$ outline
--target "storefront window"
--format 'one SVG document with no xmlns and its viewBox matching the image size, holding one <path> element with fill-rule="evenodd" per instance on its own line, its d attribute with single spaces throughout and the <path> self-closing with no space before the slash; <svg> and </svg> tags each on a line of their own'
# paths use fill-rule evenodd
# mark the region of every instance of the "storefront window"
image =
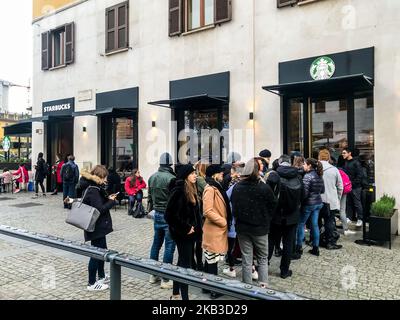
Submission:
<svg viewBox="0 0 400 320">
<path fill-rule="evenodd" d="M 289 112 L 288 135 L 288 153 L 295 151 L 299 151 L 304 155 L 304 141 L 303 118 L 303 103 L 302 99 L 290 99 L 288 107 L 289 107 Z"/>
<path fill-rule="evenodd" d="M 317 156 L 319 150 L 324 147 L 329 149 L 331 151 L 331 155 L 336 159 L 340 156 L 341 149 L 348 146 L 347 117 L 347 109 L 344 105 L 344 100 L 316 99 L 312 99 L 312 143 L 313 157 Z M 317 106 L 325 105 L 324 111 L 322 113 L 320 108 Z"/>
<path fill-rule="evenodd" d="M 374 118 L 373 97 L 371 94 L 358 96 L 354 101 L 355 123 L 355 146 L 359 154 L 359 158 L 363 165 L 367 169 L 366 172 L 370 184 L 374 182 Z"/>
</svg>

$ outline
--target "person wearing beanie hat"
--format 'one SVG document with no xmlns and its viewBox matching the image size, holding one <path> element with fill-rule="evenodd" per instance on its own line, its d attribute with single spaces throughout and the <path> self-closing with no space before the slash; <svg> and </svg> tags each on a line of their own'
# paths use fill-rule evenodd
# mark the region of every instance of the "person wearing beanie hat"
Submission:
<svg viewBox="0 0 400 320">
<path fill-rule="evenodd" d="M 169 167 L 173 165 L 173 163 L 172 156 L 168 153 L 163 153 L 160 157 L 160 166 L 164 166 Z"/>
<path fill-rule="evenodd" d="M 195 169 L 191 164 L 181 166 L 178 172 L 177 179 L 168 202 L 165 214 L 165 219 L 169 227 L 169 231 L 177 246 L 178 252 L 178 266 L 184 268 L 191 268 L 194 254 L 194 245 L 197 240 L 201 238 L 202 234 L 202 216 L 200 210 L 199 202 L 196 184 L 197 177 Z M 180 297 L 184 300 L 189 300 L 188 285 L 174 281 L 173 286 L 173 292 L 170 300 L 176 300 Z"/>
<path fill-rule="evenodd" d="M 264 149 L 259 153 L 259 157 L 261 157 L 263 162 L 264 167 L 263 170 L 264 175 L 267 171 L 270 163 L 271 156 L 272 156 L 271 152 L 267 149 Z"/>
<path fill-rule="evenodd" d="M 158 261 L 159 257 L 159 253 L 165 240 L 165 244 L 163 260 L 163 263 L 172 264 L 175 250 L 175 243 L 171 236 L 167 222 L 165 220 L 165 213 L 169 197 L 170 197 L 170 186 L 176 178 L 175 174 L 171 166 L 172 164 L 172 158 L 169 153 L 163 153 L 160 158 L 160 169 L 150 177 L 148 183 L 148 210 L 149 212 L 154 210 L 154 231 L 153 242 L 150 253 L 150 259 Z M 162 279 L 161 284 L 161 289 L 171 289 L 173 284 L 167 279 Z M 151 275 L 149 282 L 153 284 L 160 280 L 158 277 Z"/>
<path fill-rule="evenodd" d="M 223 175 L 224 170 L 220 165 L 214 164 L 208 167 L 206 171 L 206 179 L 207 185 L 204 191 L 203 198 L 203 212 L 205 219 L 203 229 L 203 246 L 205 259 L 206 259 L 204 268 L 205 272 L 216 275 L 218 274 L 218 262 L 224 260 L 224 257 L 228 250 L 228 230 L 230 227 L 232 220 L 232 216 L 230 206 L 230 201 L 222 187 Z M 211 291 L 211 298 L 215 299 L 221 295 Z"/>
</svg>

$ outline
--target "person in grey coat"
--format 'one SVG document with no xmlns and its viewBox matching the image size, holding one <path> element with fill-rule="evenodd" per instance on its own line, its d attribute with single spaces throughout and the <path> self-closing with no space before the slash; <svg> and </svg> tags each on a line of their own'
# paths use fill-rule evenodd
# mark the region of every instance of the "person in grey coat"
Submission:
<svg viewBox="0 0 400 320">
<path fill-rule="evenodd" d="M 325 192 L 321 194 L 321 196 L 323 203 L 328 205 L 325 211 L 324 221 L 325 233 L 327 244 L 327 249 L 331 250 L 335 249 L 339 249 L 343 246 L 335 244 L 337 240 L 334 236 L 335 224 L 335 216 L 340 210 L 340 200 L 342 196 L 343 190 L 343 183 L 338 169 L 329 163 L 330 157 L 330 153 L 328 149 L 320 150 L 318 158 L 322 164 L 323 168 L 323 179 Z"/>
</svg>

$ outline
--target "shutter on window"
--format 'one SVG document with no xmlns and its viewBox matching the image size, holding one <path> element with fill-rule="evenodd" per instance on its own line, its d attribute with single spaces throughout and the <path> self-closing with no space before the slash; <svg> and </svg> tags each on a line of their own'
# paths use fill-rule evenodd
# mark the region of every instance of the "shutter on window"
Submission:
<svg viewBox="0 0 400 320">
<path fill-rule="evenodd" d="M 214 4 L 215 6 L 215 11 L 214 9 L 215 15 L 215 23 L 218 24 L 229 21 L 232 19 L 232 0 L 215 0 Z"/>
<path fill-rule="evenodd" d="M 66 24 L 65 29 L 65 33 L 66 37 L 65 42 L 65 63 L 68 64 L 72 64 L 74 61 L 74 28 L 75 30 L 73 21 L 72 23 Z"/>
<path fill-rule="evenodd" d="M 295 4 L 299 1 L 297 0 L 277 0 L 277 7 L 279 8 L 287 6 L 290 6 Z"/>
<path fill-rule="evenodd" d="M 169 36 L 181 35 L 182 31 L 182 18 L 183 10 L 182 1 L 184 0 L 169 0 Z"/>
<path fill-rule="evenodd" d="M 116 19 L 116 12 L 115 8 L 109 8 L 111 9 L 106 9 L 106 20 L 105 24 L 106 28 L 105 36 L 106 42 L 105 51 L 108 52 L 113 51 L 116 47 L 115 43 L 116 41 L 116 35 L 115 33 L 116 29 L 115 27 L 117 22 Z"/>
<path fill-rule="evenodd" d="M 50 67 L 50 59 L 51 55 L 49 54 L 49 50 L 51 46 L 50 39 L 50 32 L 43 32 L 41 36 L 41 46 L 42 50 L 41 59 L 41 69 L 44 70 L 48 70 Z"/>
<path fill-rule="evenodd" d="M 117 7 L 116 6 L 117 16 L 117 33 L 116 35 L 117 39 L 116 48 L 120 49 L 129 47 L 129 40 L 128 36 L 129 36 L 128 30 L 129 22 L 129 9 L 128 2 L 127 2 Z"/>
</svg>

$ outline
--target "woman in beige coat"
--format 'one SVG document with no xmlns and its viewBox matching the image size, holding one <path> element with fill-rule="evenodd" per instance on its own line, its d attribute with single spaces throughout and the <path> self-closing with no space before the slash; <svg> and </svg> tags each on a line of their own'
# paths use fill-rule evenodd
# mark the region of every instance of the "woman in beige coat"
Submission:
<svg viewBox="0 0 400 320">
<path fill-rule="evenodd" d="M 205 272 L 217 275 L 218 271 L 218 261 L 223 260 L 228 250 L 228 231 L 231 221 L 231 212 L 228 198 L 220 183 L 223 181 L 223 170 L 221 166 L 217 165 L 210 165 L 206 171 L 206 179 L 207 185 L 203 194 L 203 212 L 205 219 L 203 230 L 203 246 L 205 258 Z M 211 298 L 215 298 L 220 295 L 212 291 Z"/>
</svg>

